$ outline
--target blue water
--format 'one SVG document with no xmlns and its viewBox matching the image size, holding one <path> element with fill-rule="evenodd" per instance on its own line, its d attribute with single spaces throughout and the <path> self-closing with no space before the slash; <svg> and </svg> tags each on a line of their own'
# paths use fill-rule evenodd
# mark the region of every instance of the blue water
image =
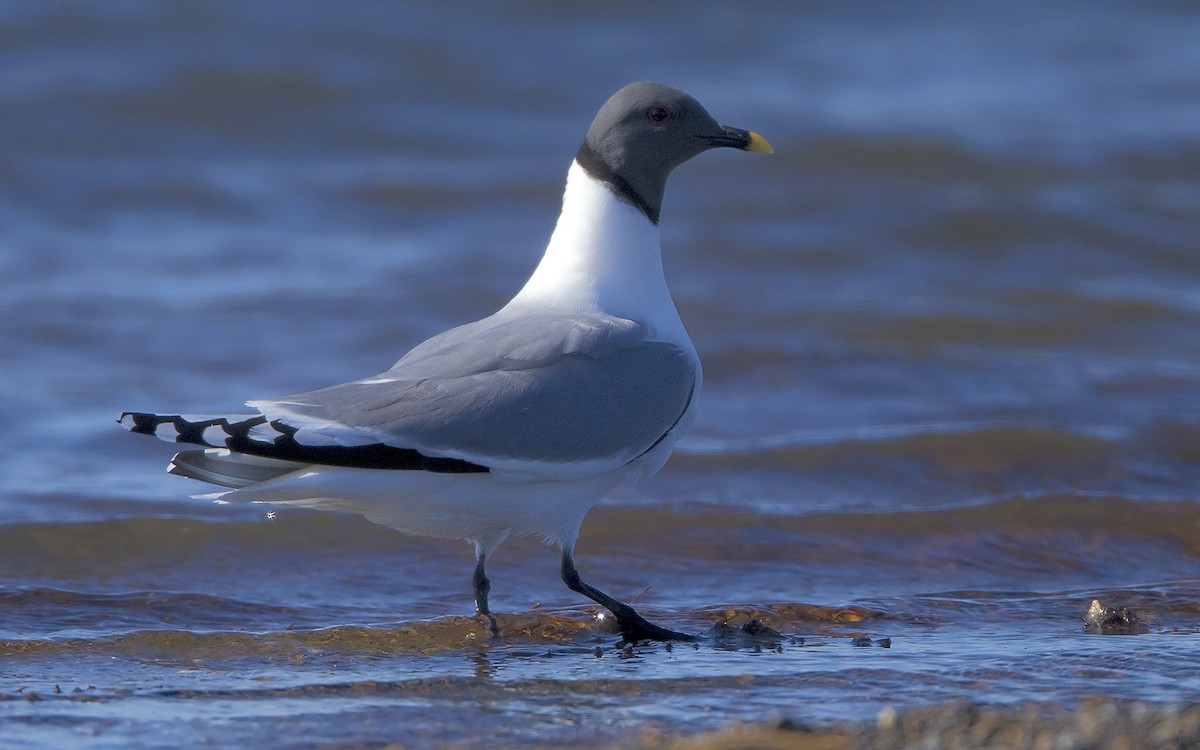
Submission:
<svg viewBox="0 0 1200 750">
<path fill-rule="evenodd" d="M 15 3 L 0 4 L 0 692 L 0 744 L 17 747 L 222 745 L 618 743 L 648 728 L 684 733 L 788 715 L 812 723 L 871 720 L 879 710 L 957 699 L 1070 703 L 1092 693 L 1159 701 L 1196 700 L 1200 598 L 1200 137 L 1200 11 L 1182 2 L 748 4 L 707 10 L 679 2 L 582 9 L 543 3 Z M 467 545 L 402 537 L 354 517 L 216 505 L 189 496 L 209 488 L 164 474 L 170 447 L 123 433 L 114 420 L 123 409 L 207 412 L 377 373 L 426 336 L 495 311 L 529 276 L 553 227 L 567 166 L 595 110 L 615 88 L 636 79 L 661 79 L 694 93 L 720 121 L 765 134 L 776 155 L 705 154 L 672 176 L 662 221 L 668 282 L 706 368 L 699 419 L 661 475 L 608 497 L 586 522 L 578 556 L 585 577 L 675 626 L 705 633 L 718 620 L 763 617 L 781 639 L 619 652 L 590 607 L 558 582 L 556 554 L 527 539 L 506 543 L 489 569 L 507 637 L 492 645 L 474 631 Z M 1141 611 L 1150 631 L 1132 638 L 1084 635 L 1081 620 L 1092 598 Z"/>
</svg>

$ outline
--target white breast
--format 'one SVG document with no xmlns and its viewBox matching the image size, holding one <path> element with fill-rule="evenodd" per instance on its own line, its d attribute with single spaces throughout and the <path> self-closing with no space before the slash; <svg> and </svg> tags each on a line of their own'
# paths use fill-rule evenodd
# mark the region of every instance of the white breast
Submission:
<svg viewBox="0 0 1200 750">
<path fill-rule="evenodd" d="M 604 183 L 592 177 L 574 161 L 569 171 L 562 211 L 543 258 L 530 279 L 509 305 L 538 305 L 574 312 L 597 312 L 637 321 L 654 331 L 656 338 L 677 344 L 695 356 L 694 349 L 668 290 L 663 271 L 659 228 L 638 209 L 622 200 Z"/>
</svg>

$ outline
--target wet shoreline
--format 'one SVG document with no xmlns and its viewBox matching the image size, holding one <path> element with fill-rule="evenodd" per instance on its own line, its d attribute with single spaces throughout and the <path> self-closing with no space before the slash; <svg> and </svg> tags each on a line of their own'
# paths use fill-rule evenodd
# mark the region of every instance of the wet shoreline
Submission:
<svg viewBox="0 0 1200 750">
<path fill-rule="evenodd" d="M 1052 703 L 1030 703 L 999 707 L 959 701 L 901 712 L 885 707 L 876 721 L 816 727 L 789 717 L 771 724 L 743 725 L 687 739 L 665 735 L 644 735 L 634 744 L 609 745 L 640 750 L 899 750 L 918 747 L 927 750 L 969 750 L 977 748 L 1053 748 L 1057 750 L 1180 750 L 1200 745 L 1200 702 L 1145 703 L 1087 696 L 1074 706 Z"/>
</svg>

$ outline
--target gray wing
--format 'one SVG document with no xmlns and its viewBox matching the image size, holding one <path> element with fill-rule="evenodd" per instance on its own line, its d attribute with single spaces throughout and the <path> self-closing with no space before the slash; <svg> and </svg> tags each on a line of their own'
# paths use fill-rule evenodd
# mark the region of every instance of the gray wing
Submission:
<svg viewBox="0 0 1200 750">
<path fill-rule="evenodd" d="M 650 449 L 678 422 L 689 405 L 698 372 L 693 354 L 671 343 L 654 340 L 646 328 L 630 320 L 603 316 L 509 315 L 504 313 L 452 330 L 423 343 L 380 376 L 280 399 L 250 403 L 270 418 L 296 429 L 295 440 L 312 445 L 367 445 L 373 443 L 415 449 L 427 455 L 462 459 L 491 468 L 522 470 L 588 463 L 596 470 L 619 467 Z"/>
</svg>

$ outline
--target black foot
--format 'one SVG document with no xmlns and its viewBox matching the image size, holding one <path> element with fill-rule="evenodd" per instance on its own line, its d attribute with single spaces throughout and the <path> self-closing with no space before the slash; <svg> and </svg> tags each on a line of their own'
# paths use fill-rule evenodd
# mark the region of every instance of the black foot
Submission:
<svg viewBox="0 0 1200 750">
<path fill-rule="evenodd" d="M 630 644 L 645 640 L 664 641 L 697 641 L 697 637 L 658 626 L 645 619 L 630 606 L 616 600 L 581 580 L 569 551 L 564 550 L 561 569 L 562 579 L 570 589 L 586 596 L 609 610 L 616 620 L 624 642 Z"/>
<path fill-rule="evenodd" d="M 648 621 L 631 608 L 625 605 L 627 611 L 622 615 L 614 612 L 624 643 L 632 644 L 641 641 L 683 641 L 692 642 L 700 640 L 697 636 L 668 629 Z"/>
</svg>

